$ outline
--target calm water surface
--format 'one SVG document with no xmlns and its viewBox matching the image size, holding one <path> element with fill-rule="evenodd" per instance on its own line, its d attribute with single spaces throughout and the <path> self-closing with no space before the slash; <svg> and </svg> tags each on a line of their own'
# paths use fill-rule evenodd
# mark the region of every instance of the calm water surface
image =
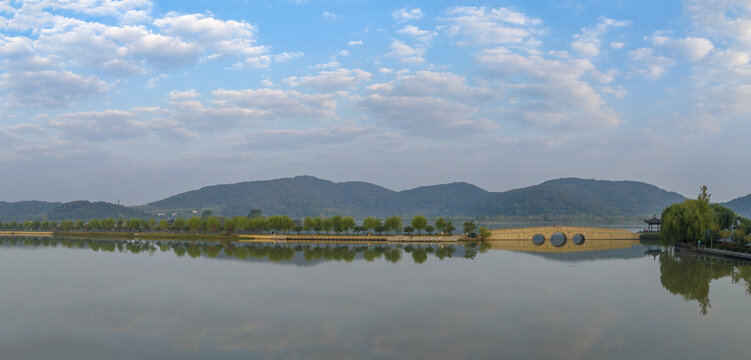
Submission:
<svg viewBox="0 0 751 360">
<path fill-rule="evenodd" d="M 0 238 L 0 359 L 256 359 L 370 359 L 417 358 L 452 359 L 545 358 L 584 359 L 748 358 L 750 349 L 751 299 L 751 265 L 666 251 L 647 255 L 648 247 L 639 244 L 620 249 L 572 253 L 535 253 L 473 247 L 411 247 L 319 245 L 278 246 L 258 245 L 228 248 L 205 244 L 187 245 L 101 241 L 48 240 Z"/>
</svg>

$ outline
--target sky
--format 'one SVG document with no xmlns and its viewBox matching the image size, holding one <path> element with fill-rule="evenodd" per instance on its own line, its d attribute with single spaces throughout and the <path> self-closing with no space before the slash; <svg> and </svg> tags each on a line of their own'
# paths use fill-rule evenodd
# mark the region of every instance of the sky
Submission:
<svg viewBox="0 0 751 360">
<path fill-rule="evenodd" d="M 504 191 L 563 177 L 643 181 L 693 198 L 706 183 L 715 201 L 727 201 L 751 192 L 751 1 L 715 0 L 661 1 L 446 1 L 284 0 L 254 1 L 43 0 L 0 0 L 0 201 L 40 200 L 67 201 L 83 199 L 137 205 L 208 185 L 306 175 L 337 181 L 367 181 L 396 190 L 464 180 L 491 191 Z"/>
</svg>

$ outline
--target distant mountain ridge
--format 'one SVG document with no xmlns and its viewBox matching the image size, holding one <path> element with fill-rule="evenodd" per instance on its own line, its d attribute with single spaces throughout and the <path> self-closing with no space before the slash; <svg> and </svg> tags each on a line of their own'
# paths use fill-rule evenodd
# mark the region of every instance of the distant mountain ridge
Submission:
<svg viewBox="0 0 751 360">
<path fill-rule="evenodd" d="M 685 200 L 682 195 L 664 190 L 649 184 L 633 181 L 614 181 L 568 178 L 550 180 L 537 185 L 503 192 L 490 192 L 471 184 L 463 182 L 427 186 L 401 191 L 394 191 L 371 183 L 356 181 L 338 183 L 309 176 L 245 182 L 209 186 L 185 192 L 141 206 L 128 207 L 102 202 L 79 201 L 66 203 L 38 202 L 0 203 L 0 221 L 20 221 L 45 217 L 51 220 L 101 218 L 122 216 L 128 218 L 168 217 L 175 213 L 180 217 L 189 217 L 210 209 L 214 215 L 229 216 L 246 215 L 251 208 L 262 209 L 264 215 L 285 214 L 293 217 L 346 215 L 361 219 L 368 216 L 382 217 L 396 215 L 407 218 L 417 214 L 433 217 L 439 216 L 454 217 L 532 217 L 541 215 L 644 216 L 660 213 L 665 206 Z"/>
<path fill-rule="evenodd" d="M 183 213 L 195 210 L 211 209 L 215 214 L 228 216 L 243 215 L 251 208 L 260 208 L 267 214 L 285 214 L 295 217 L 325 215 L 350 215 L 355 217 L 400 215 L 409 216 L 420 214 L 427 216 L 486 216 L 582 215 L 587 214 L 624 216 L 647 215 L 661 212 L 667 205 L 685 200 L 683 196 L 642 182 L 593 180 L 573 178 L 550 180 L 538 185 L 498 193 L 489 192 L 474 185 L 461 182 L 439 185 L 425 186 L 398 192 L 365 182 L 347 182 L 337 183 L 308 176 L 211 186 L 182 193 L 138 208 L 147 212 L 174 212 Z"/>
<path fill-rule="evenodd" d="M 741 216 L 748 218 L 751 218 L 751 194 L 745 196 L 737 198 L 725 203 L 720 204 L 729 208 Z"/>
<path fill-rule="evenodd" d="M 398 192 L 376 185 L 364 182 L 344 182 L 338 183 L 309 176 L 298 176 L 293 178 L 245 182 L 233 184 L 210 186 L 190 191 L 139 207 L 146 212 L 169 212 L 188 213 L 194 210 L 211 209 L 214 213 L 229 216 L 245 214 L 252 208 L 262 209 L 265 214 L 286 214 L 291 216 L 346 215 L 357 217 L 402 215 L 419 213 L 428 216 L 449 215 L 469 215 L 478 202 L 483 200 L 489 192 L 468 183 L 457 183 L 420 187 L 414 189 Z"/>
</svg>

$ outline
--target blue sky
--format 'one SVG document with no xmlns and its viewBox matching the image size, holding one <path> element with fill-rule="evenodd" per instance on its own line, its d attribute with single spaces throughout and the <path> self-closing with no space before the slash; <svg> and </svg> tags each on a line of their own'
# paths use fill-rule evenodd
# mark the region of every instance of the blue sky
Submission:
<svg viewBox="0 0 751 360">
<path fill-rule="evenodd" d="M 363 180 L 398 190 L 429 184 L 466 181 L 497 192 L 562 177 L 645 181 L 692 197 L 706 183 L 718 202 L 749 194 L 751 173 L 751 100 L 751 4 L 747 1 L 466 1 L 229 1 L 215 2 L 124 0 L 0 0 L 0 200 L 103 200 L 139 204 L 206 185 L 308 174 L 336 181 Z"/>
</svg>

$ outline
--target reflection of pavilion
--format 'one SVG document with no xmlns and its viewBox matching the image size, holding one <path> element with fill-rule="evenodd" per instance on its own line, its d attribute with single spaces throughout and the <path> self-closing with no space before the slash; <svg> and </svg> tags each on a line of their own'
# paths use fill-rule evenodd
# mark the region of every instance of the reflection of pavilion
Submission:
<svg viewBox="0 0 751 360">
<path fill-rule="evenodd" d="M 650 244 L 648 248 L 645 252 L 646 255 L 649 255 L 653 257 L 653 260 L 656 260 L 657 256 L 659 256 L 662 252 L 662 251 L 661 247 L 657 246 L 656 247 L 651 245 Z"/>
</svg>

